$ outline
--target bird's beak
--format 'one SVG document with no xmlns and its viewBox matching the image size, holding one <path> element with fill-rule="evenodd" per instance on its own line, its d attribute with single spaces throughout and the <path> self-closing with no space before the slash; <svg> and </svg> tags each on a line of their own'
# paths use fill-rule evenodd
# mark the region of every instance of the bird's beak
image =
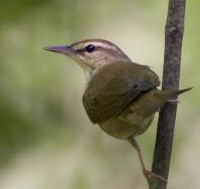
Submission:
<svg viewBox="0 0 200 189">
<path fill-rule="evenodd" d="M 42 49 L 49 51 L 61 54 L 64 54 L 72 58 L 75 56 L 75 50 L 72 49 L 71 46 L 63 45 L 65 46 L 53 46 L 45 47 Z"/>
</svg>

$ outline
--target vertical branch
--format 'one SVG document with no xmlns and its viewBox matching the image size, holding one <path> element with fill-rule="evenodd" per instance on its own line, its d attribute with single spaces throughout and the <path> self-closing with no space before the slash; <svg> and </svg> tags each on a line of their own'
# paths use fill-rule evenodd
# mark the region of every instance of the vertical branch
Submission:
<svg viewBox="0 0 200 189">
<path fill-rule="evenodd" d="M 169 0 L 168 12 L 166 24 L 165 29 L 165 49 L 164 60 L 163 77 L 162 90 L 171 89 L 178 89 L 179 87 L 180 68 L 181 62 L 181 57 L 182 41 L 184 30 L 184 26 L 185 8 L 186 0 Z M 176 115 L 177 105 L 173 104 L 166 103 L 166 105 L 160 110 L 157 133 L 155 148 L 154 153 L 154 158 L 152 167 L 152 171 L 157 174 L 158 174 L 167 179 L 168 178 L 170 162 L 171 152 L 172 148 L 174 131 Z M 150 189 L 166 189 L 166 183 L 162 182 L 158 180 L 152 180 L 151 184 Z"/>
</svg>

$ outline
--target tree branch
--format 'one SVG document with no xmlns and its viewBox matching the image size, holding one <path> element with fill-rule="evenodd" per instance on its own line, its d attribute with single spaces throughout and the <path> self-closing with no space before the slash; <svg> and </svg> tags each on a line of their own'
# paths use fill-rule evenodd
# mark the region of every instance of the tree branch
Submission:
<svg viewBox="0 0 200 189">
<path fill-rule="evenodd" d="M 165 30 L 165 53 L 164 58 L 163 79 L 162 90 L 171 89 L 178 89 L 179 87 L 180 68 L 181 62 L 181 57 L 182 41 L 184 30 L 184 26 L 185 8 L 186 0 L 169 0 L 168 13 Z M 153 172 L 160 175 L 164 178 L 168 179 L 172 146 L 173 142 L 174 129 L 175 125 L 176 113 L 177 109 L 177 105 L 173 104 L 166 103 L 166 104 L 160 111 L 158 123 L 156 142 L 155 147 L 154 154 L 154 158 L 152 168 Z M 166 189 L 167 183 L 157 180 L 153 179 L 151 183 L 150 189 Z"/>
</svg>

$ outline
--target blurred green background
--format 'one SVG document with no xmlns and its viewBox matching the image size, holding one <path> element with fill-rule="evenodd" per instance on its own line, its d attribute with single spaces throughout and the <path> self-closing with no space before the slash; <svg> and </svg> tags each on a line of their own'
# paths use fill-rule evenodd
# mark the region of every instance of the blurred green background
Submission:
<svg viewBox="0 0 200 189">
<path fill-rule="evenodd" d="M 81 98 L 84 88 L 84 76 L 80 67 L 65 57 L 43 51 L 42 47 L 50 45 L 69 44 L 76 41 L 88 38 L 105 38 L 120 46 L 135 62 L 147 64 L 161 76 L 162 71 L 164 44 L 164 30 L 167 11 L 168 1 L 149 0 L 114 0 L 110 1 L 84 0 L 19 0 L 5 1 L 1 0 L 0 5 L 0 168 L 0 189 L 67 189 L 118 188 L 129 189 L 136 188 L 140 189 L 147 188 L 146 182 L 142 175 L 137 155 L 128 143 L 110 137 L 101 131 L 99 127 L 90 123 L 83 108 Z M 177 189 L 200 188 L 199 176 L 200 142 L 200 120 L 199 69 L 200 55 L 199 51 L 200 43 L 200 26 L 199 22 L 200 16 L 199 10 L 200 0 L 187 1 L 186 23 L 182 57 L 182 64 L 180 88 L 194 86 L 193 90 L 181 96 L 179 105 L 170 173 L 169 188 Z M 154 123 L 148 131 L 139 138 L 147 166 L 151 167 L 156 129 L 157 118 Z"/>
</svg>

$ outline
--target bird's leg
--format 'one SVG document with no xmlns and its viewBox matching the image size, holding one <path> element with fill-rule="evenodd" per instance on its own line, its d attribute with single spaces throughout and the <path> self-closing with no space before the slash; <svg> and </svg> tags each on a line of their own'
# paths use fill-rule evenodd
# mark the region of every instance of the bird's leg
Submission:
<svg viewBox="0 0 200 189">
<path fill-rule="evenodd" d="M 135 139 L 134 137 L 130 137 L 128 140 L 131 144 L 136 150 L 138 154 L 139 159 L 142 169 L 142 171 L 147 180 L 148 184 L 150 185 L 151 180 L 152 178 L 162 180 L 160 181 L 167 182 L 167 180 L 162 177 L 161 176 L 154 173 L 146 169 L 146 167 L 143 159 L 141 150 L 139 145 Z"/>
</svg>

